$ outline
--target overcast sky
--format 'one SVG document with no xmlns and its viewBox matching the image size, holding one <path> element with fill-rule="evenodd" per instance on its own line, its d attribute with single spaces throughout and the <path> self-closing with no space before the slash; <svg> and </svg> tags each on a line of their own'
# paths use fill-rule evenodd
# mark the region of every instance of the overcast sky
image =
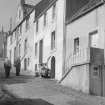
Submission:
<svg viewBox="0 0 105 105">
<path fill-rule="evenodd" d="M 9 28 L 9 22 L 12 15 L 13 19 L 16 15 L 17 8 L 20 0 L 0 0 L 0 31 L 3 24 L 6 32 Z"/>
</svg>

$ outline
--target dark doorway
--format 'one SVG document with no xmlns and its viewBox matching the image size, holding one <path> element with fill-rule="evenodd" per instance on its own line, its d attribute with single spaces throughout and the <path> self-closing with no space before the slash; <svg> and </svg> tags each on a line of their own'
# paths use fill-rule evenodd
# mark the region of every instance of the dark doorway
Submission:
<svg viewBox="0 0 105 105">
<path fill-rule="evenodd" d="M 51 59 L 51 78 L 55 78 L 55 58 L 54 55 Z"/>
<path fill-rule="evenodd" d="M 90 93 L 94 95 L 103 96 L 103 75 L 104 77 L 103 73 L 104 61 L 104 50 L 103 49 L 95 48 L 90 48 Z"/>
</svg>

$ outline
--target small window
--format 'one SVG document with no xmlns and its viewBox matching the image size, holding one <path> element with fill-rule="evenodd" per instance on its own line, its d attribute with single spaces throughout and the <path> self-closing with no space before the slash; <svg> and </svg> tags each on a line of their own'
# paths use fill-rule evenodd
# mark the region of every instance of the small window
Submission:
<svg viewBox="0 0 105 105">
<path fill-rule="evenodd" d="M 89 42 L 90 46 L 91 47 L 97 48 L 98 44 L 99 34 L 98 36 L 98 31 L 96 30 L 94 31 L 90 33 L 89 32 L 90 38 L 90 44 Z"/>
<path fill-rule="evenodd" d="M 37 56 L 37 48 L 38 44 L 36 42 L 35 44 L 35 56 Z"/>
<path fill-rule="evenodd" d="M 54 19 L 56 14 L 56 4 L 53 5 L 52 14 L 52 19 Z"/>
<path fill-rule="evenodd" d="M 38 31 L 39 25 L 38 27 L 39 24 L 37 19 L 36 24 L 36 32 L 38 32 Z"/>
<path fill-rule="evenodd" d="M 22 33 L 22 25 L 20 25 L 20 33 Z"/>
<path fill-rule="evenodd" d="M 24 52 L 26 55 L 27 51 L 27 39 L 25 39 L 24 46 Z"/>
<path fill-rule="evenodd" d="M 79 38 L 75 38 L 74 41 L 74 53 L 80 52 L 79 51 Z"/>
<path fill-rule="evenodd" d="M 29 17 L 27 17 L 26 20 L 26 32 L 29 28 Z"/>
<path fill-rule="evenodd" d="M 51 34 L 51 50 L 55 49 L 55 32 L 54 30 Z"/>
<path fill-rule="evenodd" d="M 47 13 L 45 13 L 44 16 L 44 26 L 46 26 L 46 22 L 47 18 L 46 20 Z"/>
</svg>

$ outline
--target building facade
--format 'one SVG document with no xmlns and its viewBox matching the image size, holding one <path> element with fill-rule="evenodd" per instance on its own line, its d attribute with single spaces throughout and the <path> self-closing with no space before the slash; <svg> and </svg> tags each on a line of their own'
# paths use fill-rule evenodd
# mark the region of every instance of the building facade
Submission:
<svg viewBox="0 0 105 105">
<path fill-rule="evenodd" d="M 56 78 L 54 79 L 60 80 L 62 78 L 63 66 L 63 41 L 64 23 L 64 19 L 65 13 L 64 8 L 64 0 L 53 0 L 48 3 L 45 3 L 45 1 L 43 0 L 42 4 L 40 4 L 39 3 L 38 8 L 36 8 L 36 11 L 40 9 L 39 6 L 40 5 L 44 6 L 43 9 L 39 15 L 40 16 L 36 16 L 35 23 L 35 38 L 34 42 L 35 48 L 35 70 L 41 69 L 39 65 L 42 63 L 47 63 L 48 65 L 48 67 L 51 71 L 51 78 Z M 47 4 L 45 5 L 43 4 Z"/>
<path fill-rule="evenodd" d="M 83 4 L 85 5 L 79 4 L 78 3 L 79 6 L 77 6 L 77 10 L 75 8 L 76 13 L 71 16 L 70 14 L 67 14 L 66 21 L 66 31 L 65 57 L 65 63 L 64 78 L 63 78 L 61 83 L 64 85 L 72 87 L 74 89 L 88 93 L 94 94 L 97 95 L 105 96 L 105 92 L 104 94 L 105 88 L 105 83 L 104 85 L 105 79 L 104 64 L 104 60 L 105 36 L 104 38 L 105 30 L 105 6 L 104 1 L 100 0 L 92 0 L 85 3 Z M 67 2 L 67 7 L 69 4 L 69 0 Z M 69 9 L 68 10 L 67 8 L 66 13 L 68 13 Z M 79 10 L 78 7 L 80 8 Z"/>
<path fill-rule="evenodd" d="M 5 33 L 2 26 L 2 29 L 0 33 L 0 58 L 5 58 L 7 54 L 6 55 L 7 50 L 6 52 L 7 48 L 7 39 L 8 33 L 6 31 Z"/>
<path fill-rule="evenodd" d="M 33 0 L 32 4 L 28 4 L 27 0 L 21 0 L 17 13 L 16 22 L 16 27 L 12 31 L 8 38 L 8 42 L 7 55 L 11 60 L 13 65 L 16 58 L 20 56 L 21 62 L 21 70 L 30 74 L 35 75 L 36 72 L 40 72 L 41 65 L 46 64 L 48 68 L 51 72 L 51 78 L 59 80 L 62 85 L 69 86 L 77 90 L 97 95 L 105 96 L 105 91 L 104 93 L 105 88 L 104 63 L 105 59 L 104 55 L 105 43 L 105 36 L 104 38 L 105 30 L 105 4 L 104 0 L 67 0 L 43 0 L 37 1 Z"/>
<path fill-rule="evenodd" d="M 14 64 L 15 59 L 18 57 L 22 58 L 21 59 L 21 69 L 26 72 L 28 71 L 32 74 L 35 75 L 35 72 L 40 71 L 40 64 L 47 63 L 48 67 L 51 71 L 51 76 L 56 79 L 59 80 L 62 78 L 63 66 L 63 36 L 64 28 L 65 10 L 64 12 L 65 5 L 64 0 L 47 0 L 45 1 L 43 0 L 39 2 L 35 2 L 34 5 L 27 4 L 26 5 L 27 1 L 21 1 L 17 13 L 16 22 L 16 26 L 11 33 L 11 34 L 8 38 L 8 56 L 11 60 L 12 64 Z"/>
</svg>

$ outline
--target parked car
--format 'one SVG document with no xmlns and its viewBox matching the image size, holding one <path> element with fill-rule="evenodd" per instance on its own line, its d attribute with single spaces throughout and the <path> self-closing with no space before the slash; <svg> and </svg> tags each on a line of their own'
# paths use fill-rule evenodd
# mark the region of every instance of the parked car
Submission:
<svg viewBox="0 0 105 105">
<path fill-rule="evenodd" d="M 47 67 L 43 66 L 41 69 L 41 77 L 48 78 L 50 77 L 50 71 Z"/>
</svg>

